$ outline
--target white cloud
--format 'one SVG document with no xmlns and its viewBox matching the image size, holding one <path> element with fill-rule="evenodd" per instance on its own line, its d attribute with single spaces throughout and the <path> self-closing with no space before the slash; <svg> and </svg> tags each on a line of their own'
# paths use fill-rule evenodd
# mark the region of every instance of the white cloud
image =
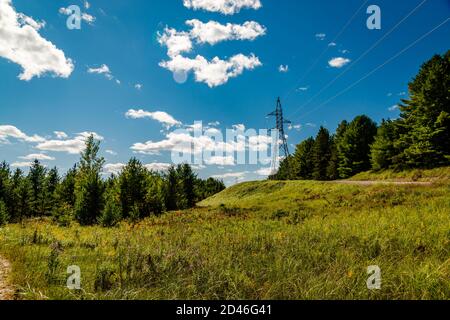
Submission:
<svg viewBox="0 0 450 320">
<path fill-rule="evenodd" d="M 84 1 L 84 5 L 85 9 L 89 9 L 91 6 L 89 2 L 88 1 Z"/>
<path fill-rule="evenodd" d="M 138 83 L 137 84 L 136 83 L 134 87 L 136 88 L 134 89 L 141 90 L 143 87 L 143 85 Z"/>
<path fill-rule="evenodd" d="M 272 169 L 273 168 L 262 168 L 258 170 L 255 173 L 259 175 L 260 176 L 269 176 L 273 174 Z"/>
<path fill-rule="evenodd" d="M 113 77 L 109 67 L 105 64 L 100 65 L 102 66 L 95 68 L 96 67 L 92 67 L 88 68 L 87 72 L 93 74 L 103 74 L 107 78 L 110 80 L 111 80 L 115 77 Z"/>
<path fill-rule="evenodd" d="M 346 58 L 341 57 L 338 57 L 331 59 L 328 63 L 330 67 L 337 68 L 341 68 L 345 66 L 346 65 L 351 62 L 351 60 Z"/>
<path fill-rule="evenodd" d="M 67 78 L 72 74 L 74 67 L 71 59 L 66 58 L 64 52 L 56 47 L 54 44 L 40 36 L 38 30 L 45 24 L 36 21 L 32 18 L 20 13 L 17 13 L 12 5 L 11 0 L 0 0 L 0 56 L 20 65 L 24 71 L 19 75 L 19 79 L 28 81 L 35 77 L 39 77 L 47 73 L 51 73 L 58 77 Z"/>
<path fill-rule="evenodd" d="M 15 162 L 11 164 L 11 167 L 20 168 L 26 168 L 31 167 L 33 163 L 31 162 Z"/>
<path fill-rule="evenodd" d="M 198 43 L 202 44 L 207 43 L 211 45 L 214 45 L 220 42 L 230 40 L 254 40 L 258 37 L 265 35 L 266 31 L 265 27 L 254 21 L 248 21 L 241 25 L 228 23 L 225 25 L 215 21 L 211 21 L 204 23 L 196 19 L 186 21 L 186 24 L 192 27 L 192 29 L 189 34 L 191 39 L 195 39 Z"/>
<path fill-rule="evenodd" d="M 279 72 L 283 73 L 287 73 L 289 70 L 289 66 L 287 65 L 280 65 L 278 69 Z"/>
<path fill-rule="evenodd" d="M 393 112 L 399 109 L 401 107 L 398 105 L 394 105 L 388 109 L 389 111 Z"/>
<path fill-rule="evenodd" d="M 315 35 L 316 39 L 321 41 L 325 40 L 326 36 L 326 34 L 322 33 L 318 33 Z"/>
<path fill-rule="evenodd" d="M 241 132 L 245 131 L 246 128 L 244 124 L 235 124 L 237 125 L 233 125 L 232 128 L 237 131 Z"/>
<path fill-rule="evenodd" d="M 152 164 L 148 164 L 144 165 L 147 169 L 151 171 L 158 172 L 167 171 L 171 166 L 171 164 L 165 163 L 150 163 Z"/>
<path fill-rule="evenodd" d="M 219 179 L 236 179 L 239 181 L 240 181 L 244 180 L 246 175 L 249 172 L 237 172 L 233 173 L 232 172 L 228 173 L 215 175 L 212 176 L 212 178 Z"/>
<path fill-rule="evenodd" d="M 9 143 L 8 138 L 12 138 L 27 142 L 35 143 L 38 142 L 42 142 L 46 139 L 42 137 L 37 135 L 29 136 L 27 135 L 19 129 L 14 126 L 8 125 L 0 125 L 0 143 Z"/>
<path fill-rule="evenodd" d="M 111 164 L 105 164 L 103 168 L 103 172 L 106 174 L 115 174 L 115 175 L 119 174 L 126 165 L 122 163 L 117 163 L 113 164 L 109 163 Z"/>
<path fill-rule="evenodd" d="M 196 10 L 200 9 L 212 12 L 219 12 L 226 15 L 231 15 L 240 12 L 241 9 L 246 8 L 257 10 L 262 7 L 260 0 L 183 0 L 184 6 L 188 8 Z"/>
<path fill-rule="evenodd" d="M 68 138 L 68 136 L 65 132 L 59 131 L 54 131 L 55 136 L 59 139 L 64 139 Z"/>
<path fill-rule="evenodd" d="M 89 24 L 91 25 L 95 22 L 96 18 L 93 16 L 87 13 L 82 13 L 81 18 L 83 20 Z"/>
<path fill-rule="evenodd" d="M 213 156 L 205 160 L 205 164 L 209 165 L 228 166 L 233 166 L 236 164 L 233 156 Z"/>
<path fill-rule="evenodd" d="M 185 52 L 189 52 L 192 50 L 193 46 L 190 36 L 189 32 L 180 32 L 172 28 L 166 27 L 163 33 L 158 33 L 158 42 L 162 45 L 168 47 L 168 56 L 173 57 L 177 56 L 181 53 Z"/>
<path fill-rule="evenodd" d="M 117 152 L 116 152 L 112 150 L 105 150 L 105 153 L 109 154 L 113 156 L 117 156 L 118 155 Z"/>
<path fill-rule="evenodd" d="M 327 45 L 330 47 L 334 47 L 338 45 L 334 42 L 331 42 Z"/>
<path fill-rule="evenodd" d="M 308 91 L 309 89 L 309 87 L 301 87 L 297 89 L 297 91 L 304 92 Z"/>
<path fill-rule="evenodd" d="M 120 174 L 123 169 L 126 165 L 127 164 L 119 163 L 108 163 L 110 164 L 106 164 L 103 168 L 103 173 L 109 175 L 109 174 L 113 174 L 117 175 Z M 159 172 L 166 171 L 170 168 L 171 164 L 165 163 L 152 163 L 148 164 L 144 164 L 144 167 L 149 170 L 155 172 Z"/>
<path fill-rule="evenodd" d="M 36 149 L 43 151 L 64 152 L 70 154 L 78 154 L 84 150 L 85 146 L 85 142 L 88 137 L 92 134 L 96 140 L 103 140 L 103 137 L 94 132 L 84 132 L 77 134 L 74 138 L 70 139 L 60 140 L 46 140 L 37 144 Z"/>
<path fill-rule="evenodd" d="M 37 154 L 30 154 L 26 156 L 19 157 L 20 159 L 27 160 L 42 160 L 40 161 L 45 160 L 51 161 L 55 160 L 55 158 L 45 154 L 41 153 Z"/>
<path fill-rule="evenodd" d="M 251 70 L 262 65 L 259 59 L 254 55 L 246 56 L 242 54 L 238 54 L 226 60 L 222 60 L 216 57 L 210 61 L 206 60 L 203 56 L 197 55 L 196 59 L 187 58 L 180 55 L 174 57 L 169 61 L 164 61 L 160 63 L 160 66 L 174 72 L 193 72 L 197 82 L 204 82 L 210 87 L 215 87 L 227 83 L 230 78 L 236 77 L 242 74 L 244 70 Z"/>
<path fill-rule="evenodd" d="M 126 114 L 125 114 L 127 118 L 135 119 L 139 119 L 148 118 L 155 120 L 163 124 L 168 128 L 175 126 L 177 126 L 183 124 L 167 113 L 161 111 L 151 112 L 140 109 L 140 110 L 129 109 L 131 110 L 128 110 Z"/>
</svg>

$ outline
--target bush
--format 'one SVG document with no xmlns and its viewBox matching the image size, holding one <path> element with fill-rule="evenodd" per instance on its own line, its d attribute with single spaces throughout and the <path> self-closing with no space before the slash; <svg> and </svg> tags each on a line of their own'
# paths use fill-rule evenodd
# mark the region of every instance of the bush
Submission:
<svg viewBox="0 0 450 320">
<path fill-rule="evenodd" d="M 4 202 L 2 201 L 0 201 L 0 226 L 7 224 L 9 222 L 9 218 L 10 218 L 7 212 L 6 206 Z"/>
</svg>

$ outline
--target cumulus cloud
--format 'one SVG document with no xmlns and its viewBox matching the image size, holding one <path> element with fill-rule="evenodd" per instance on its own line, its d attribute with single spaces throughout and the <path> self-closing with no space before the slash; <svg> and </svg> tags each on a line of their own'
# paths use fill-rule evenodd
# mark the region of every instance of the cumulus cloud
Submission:
<svg viewBox="0 0 450 320">
<path fill-rule="evenodd" d="M 11 164 L 11 167 L 18 168 L 26 168 L 31 167 L 33 163 L 29 161 L 27 162 L 15 162 Z"/>
<path fill-rule="evenodd" d="M 134 89 L 141 90 L 143 87 L 143 85 L 138 83 L 137 84 L 136 83 L 134 87 L 136 88 Z"/>
<path fill-rule="evenodd" d="M 191 9 L 198 10 L 203 10 L 213 12 L 219 12 L 226 15 L 231 15 L 240 12 L 241 9 L 245 8 L 257 10 L 262 7 L 260 0 L 183 0 L 184 6 Z"/>
<path fill-rule="evenodd" d="M 167 171 L 171 166 L 171 164 L 167 163 L 151 163 L 149 164 L 145 164 L 144 167 L 145 167 L 149 170 L 154 172 L 158 172 Z"/>
<path fill-rule="evenodd" d="M 233 156 L 213 156 L 205 160 L 205 163 L 208 165 L 227 166 L 233 166 L 236 164 Z"/>
<path fill-rule="evenodd" d="M 68 136 L 65 132 L 59 131 L 54 131 L 55 136 L 59 139 L 64 139 L 68 138 Z"/>
<path fill-rule="evenodd" d="M 35 160 L 39 160 L 43 161 L 47 160 L 48 161 L 52 161 L 56 159 L 46 154 L 40 153 L 38 154 L 30 154 L 25 156 L 19 157 L 20 159 L 27 160 L 31 160 L 31 161 Z"/>
<path fill-rule="evenodd" d="M 108 65 L 104 64 L 103 64 L 99 67 L 89 67 L 87 71 L 88 73 L 93 74 L 100 74 L 105 76 L 108 80 L 112 80 L 114 78 Z"/>
<path fill-rule="evenodd" d="M 87 138 L 92 134 L 96 140 L 103 140 L 103 137 L 94 132 L 83 132 L 76 135 L 75 137 L 70 139 L 46 140 L 37 144 L 36 149 L 43 151 L 64 152 L 70 154 L 79 154 L 84 150 L 85 146 L 85 142 Z"/>
<path fill-rule="evenodd" d="M 162 45 L 167 47 L 168 51 L 168 57 L 174 57 L 184 52 L 190 52 L 193 47 L 192 41 L 189 33 L 184 31 L 180 32 L 172 28 L 166 27 L 163 33 L 158 33 L 158 42 Z"/>
<path fill-rule="evenodd" d="M 105 153 L 106 153 L 113 156 L 117 156 L 118 155 L 117 152 L 116 152 L 112 150 L 108 150 L 110 149 L 106 150 L 105 149 Z"/>
<path fill-rule="evenodd" d="M 182 123 L 167 113 L 162 111 L 151 112 L 140 109 L 141 110 L 130 109 L 125 114 L 127 118 L 136 119 L 140 119 L 149 118 L 157 121 L 161 123 L 167 127 L 168 128 L 175 126 L 181 125 Z"/>
<path fill-rule="evenodd" d="M 16 127 L 11 125 L 0 125 L 0 143 L 9 143 L 9 142 L 8 138 L 12 138 L 26 142 L 36 143 L 37 142 L 42 142 L 46 139 L 42 137 L 37 135 L 30 136 L 26 134 Z"/>
<path fill-rule="evenodd" d="M 211 178 L 219 179 L 223 179 L 221 180 L 228 179 L 235 179 L 241 182 L 242 181 L 246 178 L 244 177 L 249 173 L 245 171 L 245 172 L 233 172 L 221 174 L 211 176 L 213 177 Z"/>
<path fill-rule="evenodd" d="M 192 27 L 190 33 L 190 37 L 201 44 L 207 43 L 211 45 L 214 45 L 220 42 L 230 40 L 254 40 L 258 37 L 262 36 L 266 34 L 266 28 L 254 21 L 248 21 L 241 25 L 228 23 L 225 25 L 215 21 L 211 21 L 204 23 L 196 19 L 186 21 L 187 25 Z"/>
<path fill-rule="evenodd" d="M 260 169 L 255 172 L 257 175 L 266 177 L 271 175 L 273 174 L 272 169 L 273 168 L 262 168 Z"/>
<path fill-rule="evenodd" d="M 345 66 L 346 65 L 351 62 L 351 60 L 346 58 L 341 57 L 337 57 L 332 59 L 328 62 L 329 66 L 335 68 L 341 68 Z"/>
<path fill-rule="evenodd" d="M 203 56 L 197 55 L 196 59 L 187 58 L 180 55 L 174 57 L 169 61 L 164 61 L 160 63 L 160 66 L 174 72 L 193 72 L 197 82 L 204 82 L 210 87 L 215 87 L 227 83 L 230 78 L 236 77 L 242 74 L 244 70 L 252 70 L 262 65 L 259 59 L 253 54 L 246 56 L 242 54 L 238 54 L 226 60 L 222 60 L 216 57 L 210 61 L 206 60 Z"/>
<path fill-rule="evenodd" d="M 63 51 L 59 49 L 51 42 L 43 38 L 38 32 L 45 24 L 37 21 L 21 13 L 17 13 L 12 5 L 11 0 L 0 0 L 0 56 L 9 60 L 21 66 L 24 71 L 19 75 L 19 79 L 28 81 L 35 77 L 40 77 L 46 73 L 50 73 L 58 77 L 67 78 L 70 76 L 74 68 L 72 60 L 66 57 Z"/>
</svg>

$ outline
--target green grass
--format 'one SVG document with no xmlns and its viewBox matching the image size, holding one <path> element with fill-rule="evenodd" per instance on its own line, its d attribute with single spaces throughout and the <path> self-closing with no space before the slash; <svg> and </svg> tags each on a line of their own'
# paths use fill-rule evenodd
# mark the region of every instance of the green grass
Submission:
<svg viewBox="0 0 450 320">
<path fill-rule="evenodd" d="M 17 298 L 24 299 L 373 299 L 450 299 L 450 184 L 443 182 L 428 186 L 405 186 L 383 185 L 361 186 L 314 182 L 281 182 L 267 181 L 240 184 L 200 203 L 198 208 L 182 212 L 174 212 L 133 225 L 123 223 L 118 228 L 82 227 L 74 224 L 69 227 L 60 227 L 46 220 L 27 221 L 22 225 L 14 224 L 0 229 L 0 253 L 11 261 L 13 268 L 11 279 L 18 289 Z M 68 265 L 79 265 L 82 272 L 82 290 L 78 292 L 65 288 L 66 270 Z M 382 290 L 372 291 L 367 289 L 367 266 L 378 265 L 382 271 Z"/>
<path fill-rule="evenodd" d="M 351 180 L 381 180 L 404 181 L 421 181 L 425 182 L 434 181 L 450 181 L 450 167 L 443 167 L 429 170 L 415 169 L 399 172 L 392 170 L 386 170 L 379 172 L 364 172 L 353 177 Z"/>
</svg>

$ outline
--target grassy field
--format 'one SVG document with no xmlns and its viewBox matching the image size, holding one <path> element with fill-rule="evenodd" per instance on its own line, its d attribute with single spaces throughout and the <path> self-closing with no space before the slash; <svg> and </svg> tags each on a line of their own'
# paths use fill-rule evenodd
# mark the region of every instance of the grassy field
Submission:
<svg viewBox="0 0 450 320">
<path fill-rule="evenodd" d="M 146 220 L 134 225 L 124 223 L 115 228 L 81 227 L 75 224 L 68 227 L 61 227 L 45 220 L 27 221 L 20 225 L 8 225 L 0 230 L 0 254 L 9 259 L 13 267 L 11 280 L 17 286 L 17 299 L 450 299 L 450 183 L 441 177 L 431 186 L 393 185 L 374 185 L 366 186 L 313 182 L 253 182 L 240 184 L 200 203 L 198 208 L 182 212 L 174 212 Z M 82 273 L 82 291 L 72 291 L 65 288 L 68 265 L 79 265 Z M 382 289 L 373 291 L 367 289 L 367 266 L 378 265 L 382 271 Z M 391 173 L 390 179 L 412 178 Z M 446 177 L 450 176 L 450 171 L 447 167 L 439 172 Z M 429 178 L 435 174 L 424 170 L 421 175 Z M 367 174 L 360 179 L 374 179 L 374 174 Z"/>
</svg>

